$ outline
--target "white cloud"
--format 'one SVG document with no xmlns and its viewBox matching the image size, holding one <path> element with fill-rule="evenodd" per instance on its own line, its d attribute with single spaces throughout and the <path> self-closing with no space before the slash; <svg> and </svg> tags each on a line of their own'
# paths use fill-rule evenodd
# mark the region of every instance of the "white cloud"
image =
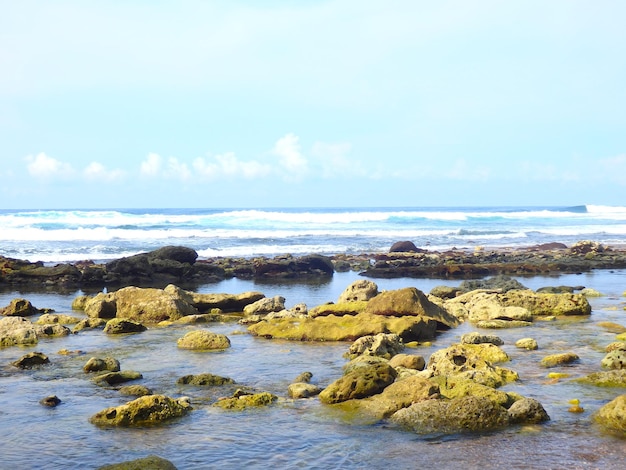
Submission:
<svg viewBox="0 0 626 470">
<path fill-rule="evenodd" d="M 350 143 L 335 143 L 315 142 L 311 150 L 311 155 L 316 163 L 320 164 L 321 170 L 321 176 L 324 178 L 338 178 L 352 177 L 356 176 L 361 177 L 367 176 L 367 172 L 363 167 L 360 161 L 351 160 L 347 157 L 352 147 Z"/>
<path fill-rule="evenodd" d="M 624 175 L 626 172 L 626 153 L 612 157 L 601 159 L 599 163 L 599 169 L 601 173 L 600 178 L 606 178 L 610 181 L 616 182 L 620 185 L 626 185 L 626 181 Z"/>
<path fill-rule="evenodd" d="M 581 176 L 576 171 L 577 164 L 571 164 L 567 166 L 564 164 L 559 166 L 549 163 L 544 163 L 536 161 L 523 161 L 518 164 L 518 171 L 509 176 L 512 179 L 520 178 L 529 181 L 573 182 L 581 180 Z"/>
<path fill-rule="evenodd" d="M 49 156 L 42 152 L 34 156 L 30 155 L 25 158 L 27 162 L 27 169 L 29 174 L 34 177 L 43 179 L 64 178 L 68 178 L 74 175 L 75 171 L 70 164 L 58 160 Z"/>
<path fill-rule="evenodd" d="M 193 168 L 202 176 L 209 179 L 215 179 L 221 177 L 233 177 L 240 176 L 246 179 L 253 179 L 268 176 L 271 172 L 271 166 L 254 160 L 250 161 L 239 161 L 232 151 L 227 153 L 206 158 L 200 157 L 195 159 L 193 163 Z"/>
<path fill-rule="evenodd" d="M 300 150 L 299 137 L 291 133 L 279 139 L 275 144 L 272 153 L 278 157 L 280 167 L 286 171 L 285 179 L 289 180 L 300 180 L 309 172 L 308 162 Z"/>
<path fill-rule="evenodd" d="M 117 169 L 109 170 L 102 164 L 98 162 L 92 162 L 85 168 L 83 172 L 86 178 L 93 180 L 99 181 L 110 182 L 118 181 L 124 178 L 125 174 L 124 170 Z"/>
<path fill-rule="evenodd" d="M 180 162 L 177 158 L 173 157 L 169 157 L 167 163 L 167 167 L 164 171 L 164 175 L 168 178 L 177 179 L 184 181 L 191 179 L 192 173 L 189 169 L 187 164 L 183 162 Z"/>
<path fill-rule="evenodd" d="M 162 159 L 160 155 L 154 153 L 150 153 L 145 160 L 141 163 L 140 170 L 140 175 L 147 177 L 153 177 L 158 176 L 161 170 L 162 164 Z"/>
</svg>

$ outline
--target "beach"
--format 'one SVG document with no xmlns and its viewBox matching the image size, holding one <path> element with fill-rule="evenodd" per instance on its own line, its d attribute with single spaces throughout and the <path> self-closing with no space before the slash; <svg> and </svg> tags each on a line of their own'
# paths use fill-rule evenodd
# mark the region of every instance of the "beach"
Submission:
<svg viewBox="0 0 626 470">
<path fill-rule="evenodd" d="M 328 342 L 269 339 L 249 334 L 246 325 L 223 320 L 197 325 L 172 323 L 167 326 L 149 325 L 147 330 L 137 334 L 107 335 L 99 327 L 60 337 L 41 339 L 37 345 L 0 348 L 0 411 L 3 440 L 0 449 L 4 461 L 15 468 L 98 468 L 104 465 L 155 455 L 169 460 L 178 468 L 364 468 L 435 466 L 442 468 L 524 468 L 540 466 L 548 468 L 621 468 L 626 444 L 622 435 L 607 432 L 594 421 L 593 415 L 604 405 L 623 393 L 621 387 L 599 387 L 575 381 L 600 369 L 606 346 L 615 341 L 616 333 L 603 326 L 607 323 L 624 325 L 626 270 L 614 267 L 575 272 L 511 276 L 532 291 L 551 285 L 594 289 L 602 295 L 588 297 L 592 313 L 532 322 L 523 328 L 483 329 L 466 320 L 454 328 L 439 331 L 431 341 L 423 341 L 404 351 L 427 359 L 435 352 L 458 343 L 464 334 L 475 332 L 496 335 L 503 340 L 502 350 L 510 357 L 505 366 L 518 372 L 520 379 L 498 389 L 539 400 L 550 418 L 548 422 L 512 426 L 488 432 L 420 434 L 402 429 L 387 420 L 376 420 L 322 403 L 318 398 L 292 399 L 286 391 L 296 376 L 306 371 L 312 372 L 312 383 L 324 388 L 342 376 L 350 341 Z M 132 398 L 120 395 L 119 386 L 98 386 L 82 368 L 91 356 L 111 356 L 118 359 L 124 369 L 139 371 L 143 377 L 136 382 L 166 396 L 189 397 L 193 410 L 187 416 L 155 426 L 104 428 L 91 424 L 89 418 L 106 407 L 119 406 Z M 193 286 L 198 294 L 260 292 L 267 298 L 283 296 L 286 309 L 304 303 L 309 308 L 336 301 L 349 285 L 364 278 L 358 270 L 347 270 L 316 278 L 301 279 L 232 277 Z M 269 406 L 241 411 L 223 410 L 212 405 L 232 389 L 185 386 L 176 382 L 182 375 L 208 373 L 233 378 L 239 386 L 273 394 L 279 399 Z M 75 299 L 90 292 L 79 289 L 5 284 L 0 291 L 0 308 L 17 298 L 27 298 L 35 307 L 54 309 L 54 313 L 83 318 L 84 314 L 71 308 Z M 397 277 L 368 278 L 383 292 L 413 287 L 427 294 L 438 286 L 458 287 L 465 278 Z M 200 328 L 228 336 L 231 347 L 220 352 L 199 352 L 177 348 L 177 341 L 189 331 Z M 33 350 L 45 353 L 50 364 L 21 371 L 10 364 Z M 545 356 L 566 352 L 576 354 L 580 360 L 550 370 L 540 365 Z M 519 349 L 514 343 L 525 337 L 533 337 L 540 347 L 536 350 Z M 55 394 L 62 402 L 56 407 L 43 407 L 38 401 Z M 74 250 L 73 261 L 82 258 L 81 248 Z M 472 255 L 476 247 L 467 244 L 463 251 Z M 569 411 L 576 399 L 582 412 Z M 557 380 L 550 373 L 567 374 Z M 46 257 L 43 251 L 33 257 Z"/>
</svg>

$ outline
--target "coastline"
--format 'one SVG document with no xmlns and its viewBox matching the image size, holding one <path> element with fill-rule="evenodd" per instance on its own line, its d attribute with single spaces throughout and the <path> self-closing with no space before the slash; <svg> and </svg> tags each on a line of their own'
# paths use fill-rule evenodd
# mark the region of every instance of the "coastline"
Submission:
<svg viewBox="0 0 626 470">
<path fill-rule="evenodd" d="M 393 247 L 387 252 L 352 254 L 341 253 L 330 256 L 314 254 L 299 256 L 288 254 L 271 257 L 222 257 L 200 258 L 195 250 L 182 246 L 165 246 L 153 251 L 121 258 L 104 263 L 97 263 L 89 260 L 51 265 L 0 256 L 0 288 L 17 286 L 35 289 L 70 289 L 81 288 L 86 289 L 119 288 L 131 285 L 142 287 L 163 287 L 168 284 L 176 284 L 192 289 L 197 285 L 213 283 L 232 278 L 261 280 L 306 281 L 331 277 L 336 272 L 354 271 L 367 278 L 396 278 L 473 279 L 496 275 L 533 276 L 582 273 L 600 269 L 626 269 L 626 244 L 607 246 L 587 239 L 568 246 L 557 242 L 518 248 L 468 248 L 434 251 L 415 248 L 405 251 L 394 251 Z"/>
</svg>

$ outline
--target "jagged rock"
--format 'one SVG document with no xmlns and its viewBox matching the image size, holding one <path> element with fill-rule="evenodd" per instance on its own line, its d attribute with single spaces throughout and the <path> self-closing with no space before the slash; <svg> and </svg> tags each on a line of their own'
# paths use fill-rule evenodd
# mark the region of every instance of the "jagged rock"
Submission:
<svg viewBox="0 0 626 470">
<path fill-rule="evenodd" d="M 73 316 L 61 314 L 55 314 L 47 313 L 40 316 L 35 323 L 40 325 L 55 324 L 60 324 L 64 325 L 71 324 L 75 324 L 82 320 L 81 319 Z"/>
<path fill-rule="evenodd" d="M 106 322 L 104 329 L 105 334 L 122 334 L 137 333 L 142 332 L 148 330 L 145 326 L 138 322 L 124 319 L 120 318 L 114 318 Z"/>
<path fill-rule="evenodd" d="M 232 379 L 227 377 L 223 377 L 216 375 L 208 373 L 192 375 L 187 375 L 179 378 L 176 383 L 180 385 L 207 386 L 218 386 L 228 384 L 233 384 L 236 382 Z"/>
<path fill-rule="evenodd" d="M 378 288 L 377 284 L 369 280 L 357 280 L 348 286 L 339 297 L 337 303 L 341 304 L 342 303 L 358 301 L 367 301 L 379 294 Z"/>
<path fill-rule="evenodd" d="M 111 386 L 126 382 L 143 378 L 142 374 L 135 371 L 127 370 L 125 371 L 118 371 L 105 373 L 94 377 L 93 380 L 97 385 L 106 386 L 106 385 Z"/>
<path fill-rule="evenodd" d="M 61 402 L 61 400 L 55 395 L 51 395 L 42 399 L 39 403 L 44 406 L 50 407 L 54 407 L 58 406 Z"/>
<path fill-rule="evenodd" d="M 245 393 L 241 394 L 236 391 L 233 397 L 219 400 L 213 405 L 224 409 L 235 410 L 243 410 L 247 408 L 265 406 L 269 405 L 276 401 L 278 397 L 268 392 L 265 392 L 250 394 Z"/>
<path fill-rule="evenodd" d="M 347 354 L 348 357 L 353 358 L 362 355 L 380 356 L 388 359 L 394 356 L 404 350 L 404 345 L 401 338 L 396 334 L 378 333 L 380 334 L 364 336 L 357 339 L 350 347 Z"/>
<path fill-rule="evenodd" d="M 320 399 L 323 403 L 329 404 L 342 402 L 354 398 L 364 398 L 379 393 L 394 381 L 397 375 L 395 369 L 387 364 L 382 363 L 364 367 L 360 367 L 349 372 L 325 388 L 319 395 Z"/>
<path fill-rule="evenodd" d="M 253 271 L 254 278 L 287 279 L 320 278 L 332 277 L 334 273 L 334 266 L 331 259 L 322 255 L 313 254 L 296 258 L 289 255 L 281 257 L 277 257 L 271 260 L 265 259 L 259 259 L 255 260 Z"/>
<path fill-rule="evenodd" d="M 509 419 L 511 423 L 519 423 L 528 424 L 545 422 L 551 419 L 539 401 L 531 398 L 524 398 L 519 400 L 518 400 L 511 405 L 508 410 Z"/>
<path fill-rule="evenodd" d="M 507 408 L 519 398 L 515 394 L 504 392 L 496 389 L 490 386 L 484 385 L 473 380 L 459 376 L 454 376 L 436 375 L 429 379 L 432 383 L 436 383 L 439 387 L 439 392 L 442 397 L 449 399 L 457 398 L 467 396 L 478 396 L 487 398 L 503 407 Z"/>
<path fill-rule="evenodd" d="M 120 406 L 108 408 L 101 411 L 92 416 L 89 421 L 93 424 L 100 426 L 121 426 L 126 427 L 130 426 L 153 425 L 175 418 L 183 416 L 189 412 L 192 408 L 187 399 L 182 398 L 178 399 L 174 399 L 163 395 L 147 395 L 136 399 Z"/>
<path fill-rule="evenodd" d="M 602 367 L 610 369 L 622 369 L 626 368 L 626 348 L 615 348 L 607 353 L 601 362 Z"/>
<path fill-rule="evenodd" d="M 44 354 L 40 352 L 33 352 L 26 354 L 19 359 L 11 363 L 14 366 L 23 369 L 29 369 L 33 367 L 41 365 L 50 363 L 49 358 Z"/>
<path fill-rule="evenodd" d="M 313 384 L 302 382 L 297 382 L 289 385 L 288 388 L 288 395 L 290 398 L 297 399 L 308 398 L 319 395 L 322 390 L 319 386 Z"/>
<path fill-rule="evenodd" d="M 271 298 L 264 298 L 257 301 L 244 307 L 243 312 L 246 315 L 265 315 L 274 312 L 279 312 L 285 309 L 285 298 L 277 295 Z"/>
<path fill-rule="evenodd" d="M 16 316 L 25 317 L 32 316 L 38 314 L 51 312 L 51 309 L 40 309 L 33 306 L 31 302 L 25 299 L 21 298 L 17 298 L 10 301 L 8 305 L 0 309 L 0 315 L 7 316 Z"/>
<path fill-rule="evenodd" d="M 23 317 L 0 317 L 0 347 L 7 347 L 17 345 L 34 345 L 38 343 L 38 339 L 37 332 L 33 324 L 27 319 Z"/>
<path fill-rule="evenodd" d="M 88 373 L 89 372 L 99 372 L 103 371 L 116 372 L 120 371 L 120 364 L 118 360 L 112 357 L 108 356 L 104 358 L 92 357 L 86 362 L 87 363 L 83 366 L 83 370 Z"/>
<path fill-rule="evenodd" d="M 505 275 L 498 275 L 487 279 L 479 280 L 466 280 L 462 282 L 459 287 L 460 291 L 468 292 L 479 289 L 496 290 L 503 293 L 511 290 L 520 289 L 527 289 L 525 286 L 515 279 Z"/>
<path fill-rule="evenodd" d="M 100 328 L 105 326 L 108 320 L 101 318 L 85 318 L 77 323 L 72 330 L 72 332 L 77 333 L 84 330 L 89 329 Z"/>
<path fill-rule="evenodd" d="M 488 343 L 500 346 L 504 344 L 503 340 L 499 337 L 494 335 L 484 335 L 477 332 L 471 332 L 461 336 L 461 344 L 477 344 Z"/>
<path fill-rule="evenodd" d="M 208 294 L 190 293 L 192 305 L 200 312 L 210 312 L 215 309 L 218 309 L 222 312 L 243 312 L 245 307 L 265 297 L 265 295 L 256 291 L 251 291 L 238 294 L 228 294 L 222 293 Z"/>
</svg>

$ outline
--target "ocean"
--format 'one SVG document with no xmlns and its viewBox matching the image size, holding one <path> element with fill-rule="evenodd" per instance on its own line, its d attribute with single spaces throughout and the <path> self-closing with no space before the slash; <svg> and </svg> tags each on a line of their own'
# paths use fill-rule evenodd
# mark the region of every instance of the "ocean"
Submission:
<svg viewBox="0 0 626 470">
<path fill-rule="evenodd" d="M 497 247 L 521 247 L 556 241 L 569 245 L 587 239 L 610 245 L 623 244 L 626 240 L 626 207 L 588 205 L 566 207 L 529 207 L 369 208 L 211 209 L 0 210 L 0 256 L 50 263 L 71 262 L 88 259 L 99 262 L 152 250 L 165 245 L 182 245 L 195 249 L 201 258 L 271 256 L 288 253 L 299 255 L 314 253 L 330 255 L 341 253 L 359 254 L 386 252 L 395 241 L 410 240 L 418 247 L 438 251 L 452 248 Z"/>
<path fill-rule="evenodd" d="M 468 322 L 437 335 L 437 339 L 405 352 L 429 358 L 432 353 L 460 341 L 461 335 L 474 331 L 500 336 L 511 360 L 503 366 L 519 372 L 520 380 L 501 389 L 539 400 L 552 419 L 545 424 L 512 426 L 498 432 L 446 435 L 419 435 L 324 405 L 316 398 L 290 400 L 286 388 L 304 370 L 313 373 L 312 383 L 324 387 L 342 375 L 349 343 L 272 341 L 247 334 L 244 326 L 231 322 L 155 327 L 134 335 L 108 335 L 97 329 L 40 341 L 35 347 L 0 347 L 0 469 L 88 469 L 156 454 L 173 462 L 178 469 L 359 469 L 368 468 L 515 469 L 538 468 L 561 469 L 623 469 L 626 441 L 623 435 L 609 434 L 594 423 L 593 415 L 599 408 L 624 392 L 623 388 L 585 386 L 573 380 L 599 370 L 606 346 L 615 340 L 615 333 L 603 326 L 608 323 L 625 325 L 626 270 L 598 270 L 588 273 L 517 279 L 529 288 L 564 285 L 592 287 L 603 295 L 590 298 L 592 315 L 536 322 L 524 328 L 481 330 Z M 556 241 L 569 245 L 585 238 L 610 245 L 626 245 L 626 207 L 584 206 L 575 207 L 290 209 L 0 210 L 0 255 L 49 263 L 83 260 L 105 261 L 173 244 L 194 248 L 201 257 L 320 253 L 325 254 L 386 252 L 394 241 L 411 240 L 419 247 L 430 249 L 527 246 Z M 130 401 L 114 387 L 98 387 L 82 369 L 91 356 L 118 358 L 123 370 L 137 370 L 144 377 L 135 383 L 172 397 L 189 396 L 194 409 L 188 416 L 160 426 L 104 430 L 89 423 L 89 417 L 103 409 Z M 347 286 L 361 278 L 357 272 L 342 272 L 318 282 L 259 282 L 234 278 L 198 286 L 200 293 L 234 293 L 259 290 L 267 297 L 284 296 L 287 309 L 302 302 L 310 308 L 336 299 Z M 220 410 L 211 404 L 227 392 L 220 387 L 193 387 L 177 384 L 177 377 L 208 372 L 234 379 L 238 386 L 275 393 L 280 400 L 271 406 L 242 412 Z M 84 314 L 72 310 L 72 302 L 82 291 L 0 286 L 0 308 L 15 298 L 26 298 L 39 308 L 51 308 L 60 314 L 83 318 Z M 190 330 L 202 328 L 229 336 L 231 348 L 217 354 L 178 349 L 177 340 Z M 427 293 L 437 285 L 459 285 L 459 280 L 397 278 L 374 280 L 381 291 L 413 286 Z M 547 370 L 539 364 L 543 356 L 570 351 L 581 357 L 578 363 Z M 47 354 L 51 364 L 21 371 L 10 364 L 33 350 Z M 515 347 L 516 340 L 527 337 L 537 339 L 539 350 L 529 351 Z M 54 394 L 62 401 L 56 408 L 43 407 L 38 400 Z M 570 413 L 571 400 L 578 400 L 584 412 Z M 548 377 L 550 371 L 568 374 L 559 380 Z"/>
</svg>

